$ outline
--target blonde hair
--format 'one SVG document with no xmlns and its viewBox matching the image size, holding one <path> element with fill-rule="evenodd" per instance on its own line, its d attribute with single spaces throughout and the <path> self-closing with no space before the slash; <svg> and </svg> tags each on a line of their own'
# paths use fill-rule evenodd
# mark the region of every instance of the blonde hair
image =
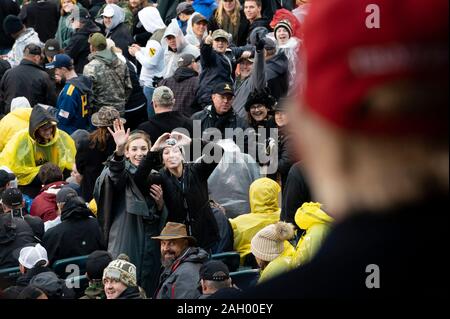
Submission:
<svg viewBox="0 0 450 319">
<path fill-rule="evenodd" d="M 129 151 L 128 150 L 130 145 L 133 141 L 139 140 L 137 139 L 142 139 L 147 143 L 149 151 L 152 145 L 151 144 L 151 143 L 149 135 L 143 131 L 136 131 L 132 133 L 131 133 L 125 145 L 125 150 Z"/>
<path fill-rule="evenodd" d="M 239 1 L 238 0 L 234 0 L 235 6 L 234 10 L 233 11 L 230 16 L 231 23 L 235 26 L 239 23 L 240 17 L 240 12 L 241 6 Z M 219 26 L 222 27 L 223 19 L 223 15 L 226 14 L 223 3 L 223 1 L 220 1 L 217 9 L 215 13 L 215 18 Z"/>
</svg>

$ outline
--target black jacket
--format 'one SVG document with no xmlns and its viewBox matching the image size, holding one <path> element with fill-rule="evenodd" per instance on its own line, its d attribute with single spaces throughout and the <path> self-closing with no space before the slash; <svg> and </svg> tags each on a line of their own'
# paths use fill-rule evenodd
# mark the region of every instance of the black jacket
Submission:
<svg viewBox="0 0 450 319">
<path fill-rule="evenodd" d="M 283 8 L 288 10 L 291 11 L 295 8 L 295 0 L 262 0 L 262 15 L 268 19 L 272 20 L 273 17 L 276 11 Z"/>
<path fill-rule="evenodd" d="M 65 53 L 73 59 L 76 73 L 81 74 L 83 73 L 84 66 L 89 63 L 88 58 L 89 53 L 90 55 L 90 46 L 88 42 L 89 35 L 96 32 L 100 32 L 100 28 L 93 22 L 89 20 L 85 25 L 76 31 L 72 36 L 68 45 L 65 50 Z"/>
<path fill-rule="evenodd" d="M 254 22 L 250 24 L 247 30 L 247 35 L 246 37 L 247 43 L 250 43 L 250 36 L 255 29 L 259 27 L 263 27 L 269 30 L 271 29 L 269 25 L 269 21 L 267 18 L 263 17 L 252 21 Z"/>
<path fill-rule="evenodd" d="M 27 27 L 31 27 L 38 33 L 40 40 L 44 43 L 49 39 L 54 38 L 57 30 L 60 14 L 58 7 L 58 4 L 54 1 L 49 0 L 45 1 L 40 1 L 32 0 L 28 5 L 24 5 L 21 10 L 19 16 L 23 22 Z"/>
<path fill-rule="evenodd" d="M 197 100 L 199 104 L 204 106 L 211 103 L 211 97 L 214 86 L 223 83 L 234 83 L 234 72 L 237 59 L 241 56 L 245 49 L 235 47 L 229 48 L 225 54 L 220 54 L 213 50 L 212 46 L 202 43 L 200 48 L 201 54 L 201 61 L 202 71 L 200 75 L 199 83 L 201 84 L 197 92 Z"/>
<path fill-rule="evenodd" d="M 95 148 L 89 148 L 90 140 L 82 140 L 79 145 L 75 159 L 77 169 L 82 176 L 81 187 L 82 196 L 86 201 L 90 201 L 93 197 L 93 192 L 96 180 L 101 173 L 104 166 L 103 164 L 107 159 L 115 150 L 115 144 L 113 138 L 109 136 L 105 150 L 101 150 L 97 147 Z"/>
<path fill-rule="evenodd" d="M 287 95 L 289 86 L 289 72 L 288 59 L 284 53 L 278 53 L 266 61 L 266 74 L 267 84 L 270 89 L 271 95 L 274 96 L 278 101 L 281 97 L 285 97 Z"/>
<path fill-rule="evenodd" d="M 217 165 L 218 163 L 213 162 L 208 164 L 203 161 L 199 163 L 191 163 L 185 164 L 181 180 L 178 179 L 165 169 L 161 169 L 162 183 L 164 201 L 169 213 L 167 221 L 182 223 L 186 224 L 189 233 L 197 239 L 198 246 L 206 250 L 212 248 L 219 239 L 219 232 L 217 223 L 210 206 L 207 180 Z M 161 165 L 161 154 L 158 152 L 149 152 L 144 161 L 142 161 L 135 175 L 135 180 L 142 193 L 148 189 L 147 178 L 151 170 Z M 223 149 L 216 145 L 217 148 L 223 153 Z"/>
<path fill-rule="evenodd" d="M 62 211 L 60 224 L 48 230 L 45 234 L 43 240 L 43 246 L 47 249 L 48 257 L 50 264 L 57 260 L 76 256 L 87 255 L 96 250 L 101 250 L 105 249 L 105 245 L 101 231 L 97 219 L 92 218 L 92 213 L 80 197 L 74 197 L 67 200 Z"/>
<path fill-rule="evenodd" d="M 225 136 L 225 128 L 231 128 L 233 129 L 238 128 L 242 128 L 244 131 L 248 126 L 247 121 L 237 116 L 231 108 L 229 112 L 222 115 L 217 114 L 214 106 L 209 105 L 201 111 L 194 114 L 191 118 L 193 120 L 201 120 L 201 129 L 202 135 L 208 128 L 217 128 L 222 134 L 222 136 Z"/>
<path fill-rule="evenodd" d="M 138 287 L 127 287 L 120 295 L 117 299 L 143 299 Z"/>
<path fill-rule="evenodd" d="M 30 61 L 23 59 L 18 66 L 7 71 L 3 77 L 0 84 L 0 93 L 4 100 L 5 104 L 5 113 L 9 113 L 12 99 L 19 96 L 23 96 L 28 99 L 32 107 L 38 103 L 55 106 L 56 101 L 55 88 L 49 76 L 42 67 Z"/>
<path fill-rule="evenodd" d="M 26 270 L 28 271 L 27 272 L 18 277 L 16 283 L 17 286 L 25 287 L 28 286 L 32 278 L 41 273 L 45 272 L 54 271 L 48 267 L 35 267 L 31 269 Z"/>
<path fill-rule="evenodd" d="M 191 120 L 183 115 L 179 112 L 175 111 L 166 112 L 157 114 L 151 118 L 147 121 L 139 125 L 138 129 L 146 132 L 150 137 L 152 144 L 163 134 L 167 132 L 172 132 L 176 128 L 183 128 L 189 131 L 191 138 L 193 131 L 193 125 Z"/>
<path fill-rule="evenodd" d="M 108 33 L 106 37 L 109 38 L 114 41 L 116 47 L 120 48 L 122 51 L 122 53 L 128 60 L 130 57 L 128 50 L 128 47 L 133 43 L 133 39 L 129 28 L 125 23 L 121 23 L 118 25 L 112 30 Z"/>
<path fill-rule="evenodd" d="M 33 243 L 36 241 L 31 228 L 22 218 L 12 217 L 11 214 L 6 214 L 4 213 L 0 215 L 0 269 L 19 266 L 17 257 L 18 255 L 19 249 L 23 248 L 26 244 Z"/>
<path fill-rule="evenodd" d="M 405 298 L 443 298 L 448 293 L 449 279 L 446 268 L 442 261 L 442 257 L 447 248 L 447 233 L 449 221 L 448 208 L 448 194 L 443 194 L 442 197 L 430 198 L 423 202 L 412 202 L 406 205 L 376 212 L 366 211 L 355 212 L 333 228 L 312 260 L 303 266 L 249 290 L 238 297 L 259 299 L 270 298 L 296 299 L 303 298 L 396 298 L 400 297 Z M 374 287 L 377 277 L 379 281 L 379 288 Z"/>
<path fill-rule="evenodd" d="M 305 175 L 299 161 L 290 167 L 286 180 L 282 194 L 282 210 L 279 219 L 296 225 L 295 220 L 295 216 L 297 209 L 301 207 L 303 203 L 313 201 L 312 197 Z"/>
<path fill-rule="evenodd" d="M 7 16 L 11 14 L 14 15 L 18 15 L 20 11 L 20 7 L 19 7 L 18 3 L 12 0 L 4 0 L 0 1 L 0 22 L 1 20 L 0 27 L 0 49 L 7 49 L 12 47 L 14 43 L 14 39 L 10 36 L 6 34 L 5 33 L 3 27 L 3 22 Z"/>
</svg>

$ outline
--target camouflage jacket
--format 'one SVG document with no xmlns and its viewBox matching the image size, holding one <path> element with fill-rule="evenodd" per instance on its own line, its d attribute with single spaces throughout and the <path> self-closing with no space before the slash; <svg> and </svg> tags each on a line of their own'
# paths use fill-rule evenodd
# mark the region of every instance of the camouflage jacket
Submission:
<svg viewBox="0 0 450 319">
<path fill-rule="evenodd" d="M 104 291 L 104 287 L 101 280 L 98 281 L 92 281 L 90 282 L 88 287 L 84 290 L 85 295 L 79 299 L 106 299 L 106 297 Z"/>
<path fill-rule="evenodd" d="M 114 106 L 120 113 L 123 117 L 125 110 L 125 105 L 128 99 L 132 89 L 132 85 L 129 72 L 127 65 L 118 58 L 116 54 L 106 48 L 105 50 L 95 52 L 90 54 L 88 58 L 90 61 L 84 68 L 83 75 L 87 76 L 92 79 L 93 87 L 93 99 L 92 103 L 94 111 L 98 111 L 102 106 Z"/>
</svg>

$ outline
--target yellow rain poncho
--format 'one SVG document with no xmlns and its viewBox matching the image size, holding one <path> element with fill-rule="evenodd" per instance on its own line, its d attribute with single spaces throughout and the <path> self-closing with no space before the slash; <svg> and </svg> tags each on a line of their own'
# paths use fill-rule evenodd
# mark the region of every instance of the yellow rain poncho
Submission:
<svg viewBox="0 0 450 319">
<path fill-rule="evenodd" d="M 71 171 L 75 158 L 76 150 L 74 140 L 66 133 L 57 129 L 55 120 L 43 107 L 36 105 L 33 109 L 30 118 L 29 128 L 22 130 L 15 134 L 11 140 L 7 143 L 3 151 L 0 155 L 0 166 L 4 165 L 10 168 L 14 173 L 18 179 L 19 185 L 27 185 L 31 183 L 38 173 L 41 165 L 47 162 L 53 163 L 61 168 L 61 170 L 67 169 Z M 50 142 L 43 144 L 39 144 L 35 139 L 35 134 L 39 128 L 50 123 L 54 124 L 54 135 Z"/>
<path fill-rule="evenodd" d="M 0 120 L 0 154 L 7 143 L 11 139 L 14 134 L 23 129 L 28 128 L 29 124 L 30 117 L 32 109 L 30 108 L 19 108 L 12 111 Z"/>
<path fill-rule="evenodd" d="M 308 203 L 304 203 L 296 212 L 295 219 L 296 224 L 302 229 L 306 230 L 297 245 L 296 251 L 293 257 L 293 267 L 301 266 L 311 260 L 311 259 L 320 247 L 322 243 L 329 231 L 331 224 L 334 220 L 334 219 L 321 210 L 321 204 L 312 202 Z"/>
<path fill-rule="evenodd" d="M 281 190 L 280 186 L 274 181 L 268 178 L 261 178 L 254 181 L 251 185 L 249 191 L 250 213 L 242 215 L 230 220 L 233 229 L 234 239 L 234 249 L 240 253 L 242 265 L 245 258 L 250 252 L 251 240 L 257 232 L 266 226 L 278 222 L 280 217 L 280 208 L 278 202 L 278 194 Z"/>
<path fill-rule="evenodd" d="M 285 256 L 282 254 L 268 264 L 264 270 L 262 271 L 258 280 L 258 284 L 262 282 L 266 281 L 277 276 L 290 270 L 293 268 L 292 263 L 292 256 Z"/>
</svg>

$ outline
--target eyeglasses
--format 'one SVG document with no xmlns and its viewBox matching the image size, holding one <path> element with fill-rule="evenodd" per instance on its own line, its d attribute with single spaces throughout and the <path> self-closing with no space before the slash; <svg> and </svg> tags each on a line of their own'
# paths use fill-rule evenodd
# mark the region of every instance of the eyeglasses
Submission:
<svg viewBox="0 0 450 319">
<path fill-rule="evenodd" d="M 255 104 L 251 106 L 250 105 L 250 110 L 252 110 L 266 108 L 266 106 L 262 104 Z"/>
</svg>

